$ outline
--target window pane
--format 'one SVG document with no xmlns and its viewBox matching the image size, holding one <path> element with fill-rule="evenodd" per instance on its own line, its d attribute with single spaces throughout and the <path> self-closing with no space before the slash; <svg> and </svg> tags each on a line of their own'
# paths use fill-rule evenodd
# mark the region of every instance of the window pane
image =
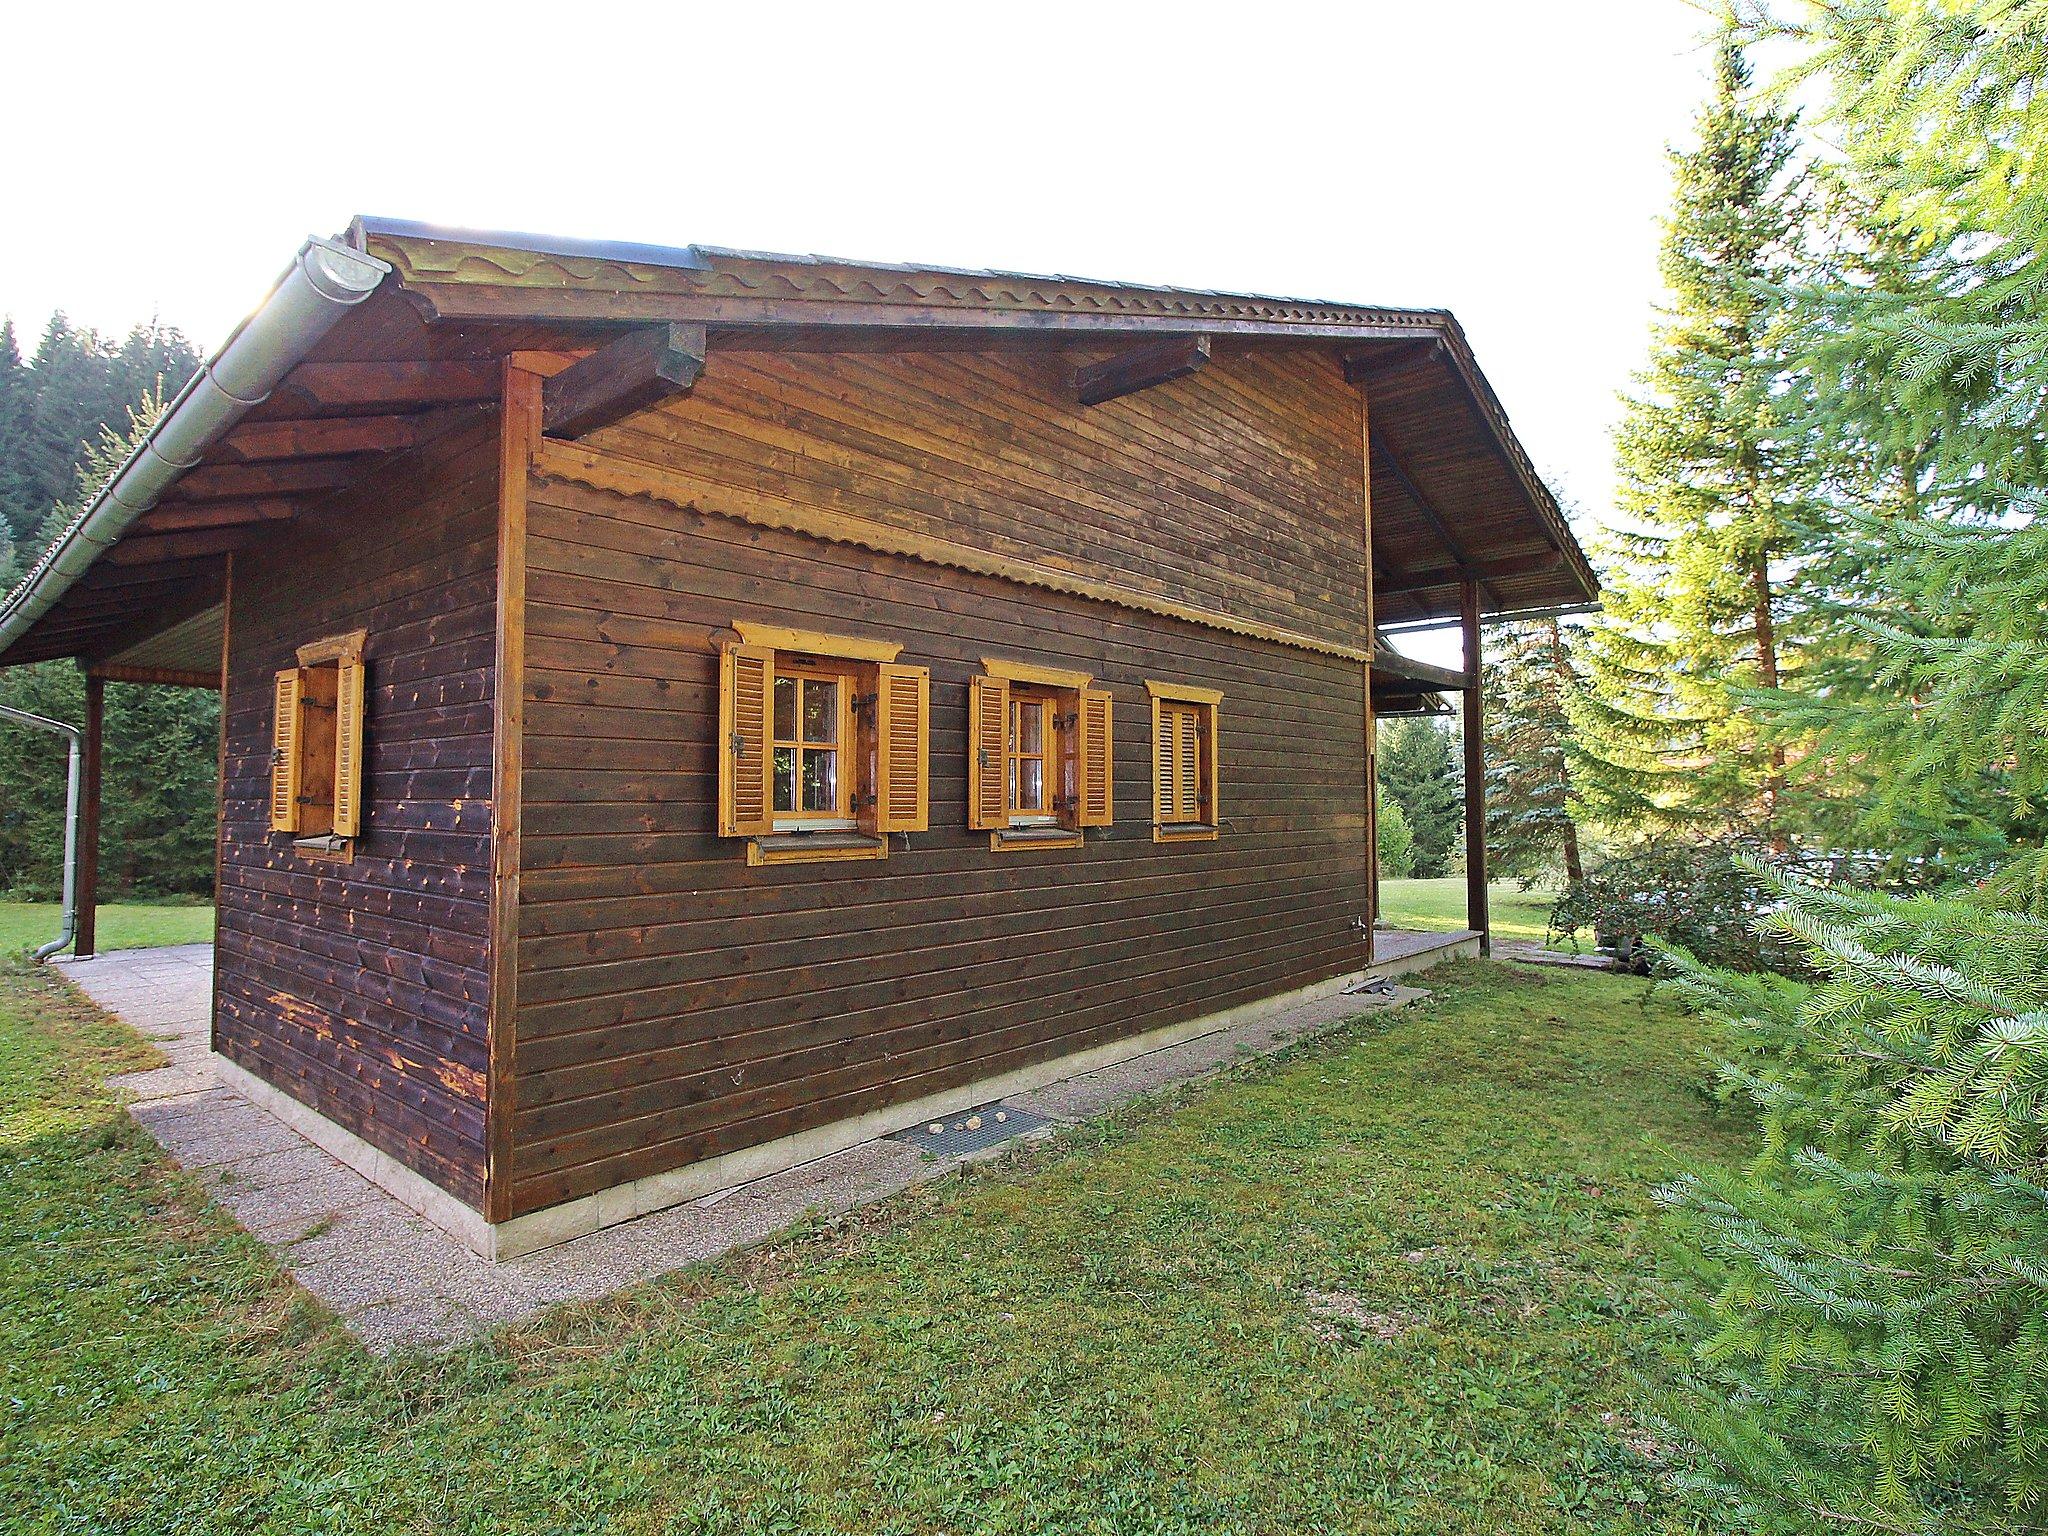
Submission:
<svg viewBox="0 0 2048 1536">
<path fill-rule="evenodd" d="M 798 679 L 777 675 L 774 684 L 774 737 L 779 740 L 795 740 L 798 716 Z"/>
<path fill-rule="evenodd" d="M 796 776 L 795 749 L 787 747 L 777 747 L 774 752 L 773 775 L 773 809 L 777 812 L 790 812 L 796 810 Z"/>
<path fill-rule="evenodd" d="M 804 753 L 802 777 L 803 807 L 806 812 L 833 812 L 837 810 L 837 752 L 812 750 Z"/>
<path fill-rule="evenodd" d="M 838 682 L 830 680 L 805 679 L 803 691 L 803 740 L 808 743 L 833 743 L 837 741 L 838 710 Z"/>
<path fill-rule="evenodd" d="M 1037 755 L 1043 752 L 1043 721 L 1044 711 L 1042 702 L 1037 700 L 1020 700 L 1016 705 L 1018 716 L 1016 727 L 1017 750 L 1023 753 Z"/>
<path fill-rule="evenodd" d="M 1025 758 L 1018 761 L 1019 797 L 1016 802 L 1018 809 L 1029 811 L 1043 811 L 1045 806 L 1043 777 L 1044 771 L 1043 760 L 1035 758 Z"/>
</svg>

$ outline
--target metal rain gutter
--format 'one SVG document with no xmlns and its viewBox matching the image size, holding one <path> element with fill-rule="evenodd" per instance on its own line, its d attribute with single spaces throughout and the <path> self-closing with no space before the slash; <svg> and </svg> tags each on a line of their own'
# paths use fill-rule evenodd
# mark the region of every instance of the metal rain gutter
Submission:
<svg viewBox="0 0 2048 1536">
<path fill-rule="evenodd" d="M 272 292 L 183 389 L 120 468 L 0 606 L 0 655 L 51 609 L 84 573 L 251 409 L 263 402 L 340 318 L 371 295 L 391 269 L 389 264 L 336 240 L 313 238 L 306 242 Z"/>
<path fill-rule="evenodd" d="M 77 727 L 5 705 L 0 705 L 0 718 L 65 736 L 68 743 L 67 799 L 63 866 L 61 931 L 57 939 L 36 949 L 32 957 L 42 962 L 72 944 L 77 930 L 78 840 L 81 782 L 82 734 Z"/>
</svg>

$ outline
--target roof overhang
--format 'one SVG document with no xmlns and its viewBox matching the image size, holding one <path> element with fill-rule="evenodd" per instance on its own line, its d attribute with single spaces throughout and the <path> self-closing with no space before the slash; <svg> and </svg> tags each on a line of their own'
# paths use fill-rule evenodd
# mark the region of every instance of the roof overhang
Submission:
<svg viewBox="0 0 2048 1536">
<path fill-rule="evenodd" d="M 1447 311 L 1368 307 L 1023 274 L 853 262 L 693 246 L 679 248 L 447 230 L 403 221 L 359 217 L 338 241 L 309 241 L 274 292 L 178 397 L 140 448 L 0 607 L 0 665 L 67 655 L 141 666 L 189 660 L 206 629 L 188 622 L 218 603 L 224 558 L 358 477 L 379 457 L 418 444 L 496 395 L 499 359 L 512 350 L 591 351 L 624 327 L 661 323 L 702 325 L 716 348 L 990 347 L 1135 336 L 1209 338 L 1228 346 L 1317 345 L 1368 395 L 1376 589 L 1383 622 L 1411 623 L 1455 616 L 1465 583 L 1479 584 L 1482 609 L 1492 616 L 1587 601 L 1598 591 L 1593 572 Z M 152 638 L 178 627 L 179 640 L 159 658 Z"/>
</svg>

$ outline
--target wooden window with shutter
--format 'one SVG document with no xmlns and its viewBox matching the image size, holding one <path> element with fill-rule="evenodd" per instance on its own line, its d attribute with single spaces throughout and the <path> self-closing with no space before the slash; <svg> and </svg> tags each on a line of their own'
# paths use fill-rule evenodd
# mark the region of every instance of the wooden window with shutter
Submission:
<svg viewBox="0 0 2048 1536">
<path fill-rule="evenodd" d="M 992 849 L 1079 846 L 1085 827 L 1109 825 L 1113 816 L 1109 694 L 1093 688 L 1088 674 L 999 658 L 983 658 L 984 675 L 970 680 L 968 766 L 970 828 L 989 831 Z"/>
<path fill-rule="evenodd" d="M 1154 841 L 1206 840 L 1216 838 L 1221 824 L 1218 804 L 1220 691 L 1148 680 L 1146 685 L 1152 699 Z"/>
<path fill-rule="evenodd" d="M 300 852 L 348 859 L 362 831 L 365 742 L 365 632 L 360 630 L 308 643 L 298 649 L 296 666 L 280 670 L 274 678 L 270 801 L 270 829 L 292 834 Z"/>
<path fill-rule="evenodd" d="M 928 830 L 929 673 L 925 668 L 897 664 L 898 644 L 738 620 L 739 641 L 721 650 L 719 686 L 719 833 L 748 840 L 748 861 L 756 865 L 886 858 L 889 834 Z"/>
</svg>

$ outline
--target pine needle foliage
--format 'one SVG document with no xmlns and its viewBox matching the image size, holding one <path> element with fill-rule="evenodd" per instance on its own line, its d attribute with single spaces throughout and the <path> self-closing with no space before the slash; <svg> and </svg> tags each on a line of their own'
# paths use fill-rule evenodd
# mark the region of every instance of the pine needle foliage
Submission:
<svg viewBox="0 0 2048 1536">
<path fill-rule="evenodd" d="M 1584 876 L 1578 830 L 1571 808 L 1570 764 L 1566 744 L 1571 730 L 1565 697 L 1581 678 L 1571 655 L 1575 637 L 1555 618 L 1505 626 L 1496 636 L 1483 670 L 1488 854 L 1492 873 L 1529 879 L 1556 870 L 1570 883 Z"/>
<path fill-rule="evenodd" d="M 1802 951 L 1819 978 L 1812 986 L 1712 970 L 1677 953 L 1673 985 L 1726 1029 L 1725 1089 L 1756 1107 L 1762 1148 L 1744 1175 L 1694 1175 L 1665 1189 L 1722 1279 L 1711 1322 L 1696 1352 L 1698 1377 L 1675 1417 L 1713 1458 L 1702 1479 L 1746 1503 L 1761 1530 L 1812 1530 L 1824 1523 L 1884 1531 L 1961 1533 L 2047 1529 L 2048 1509 L 2048 920 L 1941 896 L 1893 897 L 1826 885 L 1752 861 L 1781 898 L 1761 929 Z"/>
<path fill-rule="evenodd" d="M 1812 792 L 1837 806 L 1836 834 L 1916 860 L 1978 861 L 2041 841 L 2048 682 L 2032 660 L 2048 643 L 2048 536 L 2039 527 L 2048 468 L 2048 111 L 2048 4 L 2040 0 L 1815 0 L 1788 16 L 1760 9 L 1746 19 L 1745 37 L 1796 48 L 1800 62 L 1776 88 L 1816 96 L 1831 154 L 1823 169 L 1836 206 L 1850 211 L 1830 259 L 1790 296 L 1807 388 L 1798 392 L 1809 433 L 1832 444 L 1837 473 L 1823 498 L 1832 566 L 1808 673 L 1796 697 L 1764 698 L 1778 738 L 1813 742 L 1801 766 Z"/>
<path fill-rule="evenodd" d="M 1798 629 L 1786 592 L 1800 505 L 1812 477 L 1805 440 L 1786 423 L 1782 399 L 1789 370 L 1786 287 L 1803 263 L 1808 198 L 1792 115 L 1752 101 L 1750 68 L 1732 32 L 1718 42 L 1712 95 L 1699 114 L 1697 145 L 1673 152 L 1674 200 L 1666 225 L 1660 266 L 1670 297 L 1617 437 L 1619 522 L 1607 533 L 1603 613 L 1579 649 L 1589 677 L 1570 697 L 1574 790 L 1591 819 L 1627 832 L 1684 828 L 1718 832 L 1772 828 L 1779 818 L 1785 749 L 1762 735 L 1736 689 L 1779 686 L 1796 667 Z"/>
</svg>

